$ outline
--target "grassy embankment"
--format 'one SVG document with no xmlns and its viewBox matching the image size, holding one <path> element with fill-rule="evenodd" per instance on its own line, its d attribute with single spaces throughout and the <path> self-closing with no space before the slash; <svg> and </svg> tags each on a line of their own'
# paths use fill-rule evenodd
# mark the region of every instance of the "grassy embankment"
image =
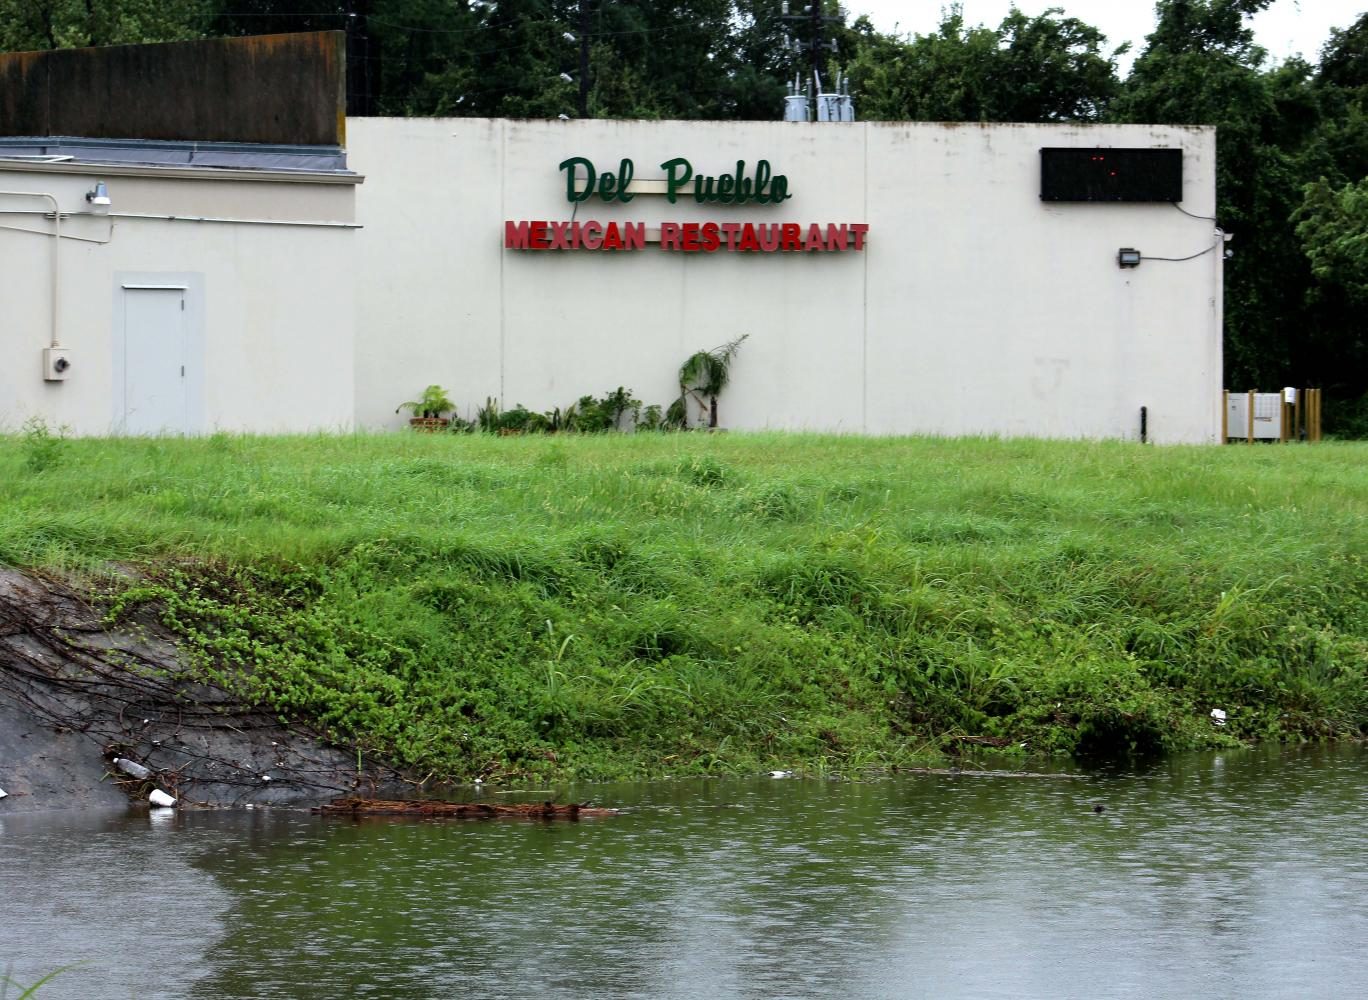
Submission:
<svg viewBox="0 0 1368 1000">
<path fill-rule="evenodd" d="M 756 435 L 511 438 L 408 435 L 46 442 L 39 436 L 0 438 L 0 563 L 90 575 L 109 563 L 139 566 L 147 576 L 115 606 L 154 602 L 201 667 L 285 715 L 321 722 L 338 736 L 437 774 L 599 777 L 794 767 L 847 769 L 911 762 L 974 736 L 1028 744 L 1026 752 L 1168 750 L 1260 739 L 1361 736 L 1368 723 L 1368 445 L 1146 449 L 1137 445 Z M 1212 706 L 1230 713 L 1225 730 L 1209 721 Z"/>
</svg>

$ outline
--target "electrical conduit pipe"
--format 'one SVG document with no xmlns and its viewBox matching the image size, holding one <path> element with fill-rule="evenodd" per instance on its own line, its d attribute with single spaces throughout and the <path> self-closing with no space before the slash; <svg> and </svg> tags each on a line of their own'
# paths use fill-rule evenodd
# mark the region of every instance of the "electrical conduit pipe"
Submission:
<svg viewBox="0 0 1368 1000">
<path fill-rule="evenodd" d="M 55 195 L 45 192 L 0 190 L 0 196 L 44 198 L 50 202 L 54 218 L 52 261 L 51 304 L 51 325 L 50 346 L 55 348 L 60 346 L 58 315 L 59 297 L 59 281 L 60 275 L 59 260 L 61 211 Z"/>
</svg>

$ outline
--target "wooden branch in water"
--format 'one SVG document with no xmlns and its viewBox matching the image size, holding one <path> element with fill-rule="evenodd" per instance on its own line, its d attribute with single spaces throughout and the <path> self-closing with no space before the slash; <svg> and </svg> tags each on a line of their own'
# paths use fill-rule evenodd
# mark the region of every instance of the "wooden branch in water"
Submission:
<svg viewBox="0 0 1368 1000">
<path fill-rule="evenodd" d="M 1002 748 L 1010 745 L 1012 741 L 1009 739 L 1000 737 L 965 735 L 958 735 L 953 738 L 961 743 L 998 748 Z"/>
<path fill-rule="evenodd" d="M 419 818 L 486 819 L 495 818 L 557 819 L 576 820 L 583 817 L 609 816 L 619 814 L 617 809 L 584 805 L 576 803 L 558 804 L 552 802 L 515 804 L 501 803 L 458 803 L 429 800 L 397 800 L 354 797 L 340 797 L 329 803 L 313 808 L 314 813 L 326 815 L 359 817 L 378 816 L 405 816 Z"/>
<path fill-rule="evenodd" d="M 1068 773 L 994 770 L 958 768 L 909 767 L 894 767 L 892 773 L 961 777 L 1025 778 L 1071 780 L 1082 779 L 1084 775 Z"/>
</svg>

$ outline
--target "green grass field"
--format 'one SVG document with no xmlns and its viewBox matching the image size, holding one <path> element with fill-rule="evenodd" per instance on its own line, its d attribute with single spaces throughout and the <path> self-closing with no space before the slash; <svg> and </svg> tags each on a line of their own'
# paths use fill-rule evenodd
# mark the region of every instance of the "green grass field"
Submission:
<svg viewBox="0 0 1368 1000">
<path fill-rule="evenodd" d="M 1252 740 L 1360 737 L 1368 722 L 1368 444 L 1154 448 L 1131 444 L 719 434 L 517 437 L 414 435 L 63 441 L 32 433 L 0 438 L 0 564 L 61 571 L 114 594 L 111 617 L 147 604 L 176 632 L 199 669 L 289 717 L 318 722 L 338 737 L 438 776 L 601 777 L 793 767 L 848 770 L 923 761 L 980 737 L 1020 754 L 1158 752 Z M 109 566 L 138 569 L 139 584 L 109 583 Z M 1207 717 L 1213 707 L 1230 714 L 1224 729 Z"/>
</svg>

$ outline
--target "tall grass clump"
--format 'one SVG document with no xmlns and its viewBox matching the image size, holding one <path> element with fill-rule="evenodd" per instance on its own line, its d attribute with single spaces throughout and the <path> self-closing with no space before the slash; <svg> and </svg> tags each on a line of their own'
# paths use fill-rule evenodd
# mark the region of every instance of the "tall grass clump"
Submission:
<svg viewBox="0 0 1368 1000">
<path fill-rule="evenodd" d="M 1011 753 L 1154 754 L 1244 741 L 1361 737 L 1368 720 L 1368 445 L 1336 443 L 1309 446 L 1152 449 L 1119 443 L 864 438 L 773 434 L 510 437 L 410 435 L 61 441 L 61 460 L 34 467 L 27 437 L 0 438 L 0 564 L 64 573 L 105 598 L 113 622 L 141 607 L 157 613 L 195 669 L 275 711 L 413 767 L 450 776 L 613 776 L 901 763 L 984 743 Z"/>
</svg>

